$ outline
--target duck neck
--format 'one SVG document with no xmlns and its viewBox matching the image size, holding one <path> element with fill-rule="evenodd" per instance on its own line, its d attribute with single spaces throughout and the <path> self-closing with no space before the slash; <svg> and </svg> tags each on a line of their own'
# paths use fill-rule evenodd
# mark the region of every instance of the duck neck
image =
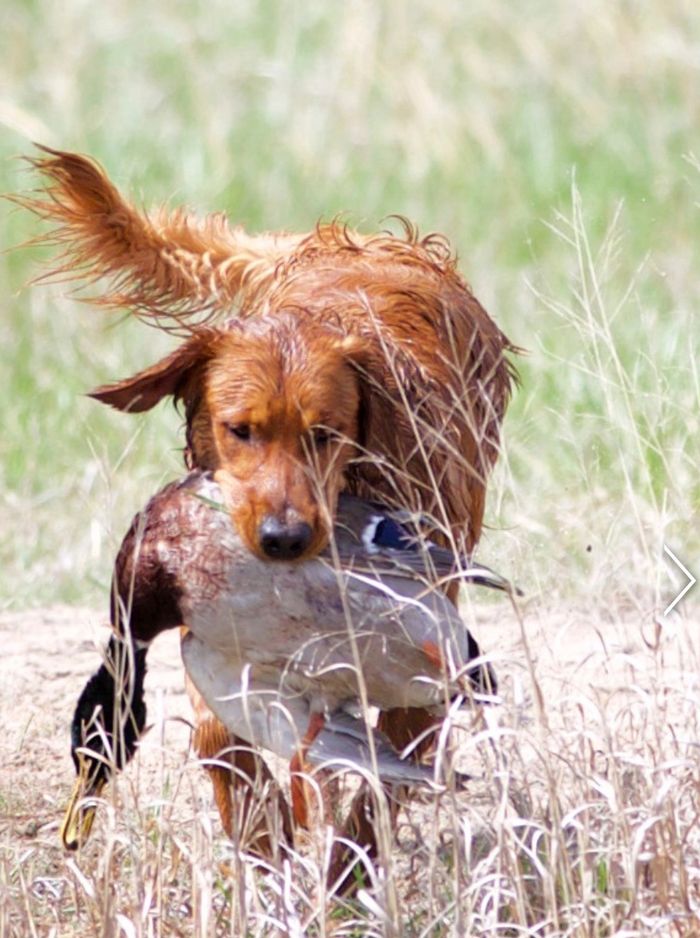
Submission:
<svg viewBox="0 0 700 938">
<path fill-rule="evenodd" d="M 110 763 L 121 770 L 131 758 L 146 720 L 146 708 L 144 696 L 144 681 L 147 669 L 146 660 L 148 646 L 139 647 L 131 640 L 112 635 L 106 649 L 104 662 L 86 684 L 78 700 L 72 724 L 72 752 L 74 762 L 79 769 L 78 749 L 82 747 L 105 755 Z M 100 762 L 97 774 L 109 775 L 108 764 Z"/>
</svg>

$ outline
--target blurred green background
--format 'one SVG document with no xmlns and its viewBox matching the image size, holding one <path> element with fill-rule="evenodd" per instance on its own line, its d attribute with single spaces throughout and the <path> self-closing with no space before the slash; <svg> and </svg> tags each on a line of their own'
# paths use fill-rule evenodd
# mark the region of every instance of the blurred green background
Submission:
<svg viewBox="0 0 700 938">
<path fill-rule="evenodd" d="M 252 229 L 306 229 L 341 212 L 365 231 L 380 227 L 391 212 L 407 215 L 422 230 L 447 233 L 478 297 L 514 342 L 528 351 L 519 363 L 523 381 L 507 418 L 503 459 L 494 477 L 481 556 L 515 577 L 533 595 L 650 615 L 674 590 L 660 558 L 664 538 L 688 564 L 699 558 L 698 517 L 700 498 L 700 337 L 695 315 L 700 299 L 700 7 L 690 0 L 535 0 L 299 2 L 237 0 L 118 2 L 4 0 L 0 38 L 0 190 L 25 192 L 37 182 L 16 156 L 32 153 L 31 140 L 93 154 L 123 190 L 144 206 L 162 202 L 224 212 Z M 27 285 L 41 269 L 42 251 L 27 249 L 0 254 L 3 419 L 0 437 L 0 609 L 60 601 L 104 604 L 112 557 L 130 517 L 162 481 L 180 472 L 181 419 L 168 404 L 140 418 L 110 413 L 81 395 L 93 386 L 137 370 L 170 347 L 167 337 L 75 302 L 65 285 Z M 0 246 L 6 249 L 38 233 L 38 221 L 7 204 L 0 208 Z"/>
</svg>

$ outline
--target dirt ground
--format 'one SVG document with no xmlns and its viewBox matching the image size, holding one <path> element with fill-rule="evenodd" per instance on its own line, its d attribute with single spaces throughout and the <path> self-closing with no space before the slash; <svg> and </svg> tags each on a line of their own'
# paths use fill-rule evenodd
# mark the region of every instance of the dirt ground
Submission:
<svg viewBox="0 0 700 938">
<path fill-rule="evenodd" d="M 0 906 L 3 884 L 25 856 L 32 855 L 36 879 L 25 886 L 38 903 L 64 880 L 67 859 L 60 847 L 58 831 L 74 777 L 69 751 L 69 726 L 75 702 L 88 676 L 99 666 L 101 649 L 110 633 L 102 615 L 88 608 L 57 607 L 0 615 L 0 712 L 4 721 L 0 741 Z M 554 702 L 578 700 L 593 702 L 599 713 L 634 707 L 639 696 L 662 685 L 673 686 L 685 680 L 689 694 L 698 692 L 687 685 L 689 672 L 700 661 L 700 622 L 683 616 L 655 624 L 653 616 L 590 616 L 581 611 L 547 610 L 531 603 L 524 616 L 526 641 L 551 722 L 566 730 L 566 707 L 559 708 Z M 208 784 L 190 751 L 189 703 L 184 693 L 177 631 L 159 638 L 149 654 L 149 674 L 146 683 L 150 730 L 124 776 L 137 782 L 126 801 L 133 812 L 141 805 L 157 803 L 166 790 L 173 812 L 187 815 L 208 805 L 215 835 L 218 830 Z M 475 610 L 476 632 L 484 648 L 491 652 L 511 711 L 522 714 L 513 720 L 514 726 L 532 724 L 535 696 L 520 625 L 513 613 L 499 605 L 496 623 L 493 606 Z"/>
<path fill-rule="evenodd" d="M 70 722 L 77 698 L 87 678 L 100 665 L 100 651 L 110 634 L 105 619 L 92 609 L 61 607 L 0 615 L 0 638 L 3 650 L 0 666 L 0 710 L 5 716 L 5 731 L 0 737 L 0 838 L 55 840 L 66 801 L 70 794 L 74 772 L 69 750 Z M 185 721 L 191 715 L 183 686 L 177 631 L 160 637 L 149 655 L 149 672 L 146 683 L 150 723 L 155 722 L 160 732 L 147 734 L 143 746 L 146 764 L 152 761 L 154 750 L 167 732 L 167 747 L 182 760 L 189 757 L 189 729 Z"/>
<path fill-rule="evenodd" d="M 110 635 L 104 617 L 92 609 L 60 607 L 0 615 L 0 710 L 5 728 L 0 736 L 0 844 L 9 840 L 56 842 L 57 832 L 74 777 L 69 751 L 69 724 L 78 695 L 89 675 L 100 665 L 100 649 Z M 586 693 L 599 691 L 607 697 L 633 685 L 646 686 L 658 678 L 660 660 L 670 681 L 683 662 L 700 658 L 700 627 L 681 619 L 658 627 L 637 617 L 591 622 L 582 613 L 534 611 L 525 614 L 525 626 L 529 647 L 546 696 L 568 694 L 577 688 Z M 143 740 L 138 760 L 145 785 L 165 751 L 174 761 L 192 759 L 189 749 L 189 705 L 184 692 L 177 631 L 159 637 L 150 651 L 146 689 L 151 730 Z M 499 615 L 498 640 L 495 644 L 493 614 L 486 609 L 477 611 L 477 632 L 484 647 L 495 654 L 500 679 L 526 707 L 531 703 L 525 653 L 518 624 L 512 614 Z"/>
</svg>

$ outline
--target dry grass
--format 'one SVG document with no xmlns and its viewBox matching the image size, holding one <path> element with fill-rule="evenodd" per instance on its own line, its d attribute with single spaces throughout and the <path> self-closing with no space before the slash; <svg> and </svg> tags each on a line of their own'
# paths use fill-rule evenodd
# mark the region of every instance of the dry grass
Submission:
<svg viewBox="0 0 700 938">
<path fill-rule="evenodd" d="M 0 190 L 17 191 L 35 183 L 13 157 L 30 151 L 32 138 L 94 154 L 123 189 L 145 205 L 185 202 L 202 210 L 221 209 L 253 229 L 305 229 L 341 211 L 372 230 L 391 212 L 405 213 L 424 231 L 439 230 L 451 237 L 477 295 L 515 343 L 529 350 L 521 365 L 524 383 L 507 416 L 508 459 L 489 506 L 489 521 L 500 533 L 485 547 L 492 557 L 511 533 L 526 548 L 512 573 L 549 591 L 572 583 L 571 569 L 605 591 L 608 567 L 631 555 L 633 572 L 643 531 L 644 584 L 660 551 L 659 516 L 676 549 L 693 557 L 699 490 L 700 407 L 697 252 L 700 228 L 697 126 L 699 14 L 691 0 L 572 3 L 415 2 L 361 0 L 345 7 L 312 3 L 291 13 L 284 2 L 153 3 L 146 9 L 128 0 L 88 17 L 80 0 L 57 5 L 7 0 L 6 28 L 0 38 Z M 0 524 L 13 535 L 0 544 L 0 604 L 4 609 L 55 601 L 101 602 L 116 541 L 145 494 L 179 471 L 179 418 L 167 407 L 141 421 L 121 418 L 82 398 L 86 390 L 150 363 L 169 346 L 163 337 L 124 326 L 66 300 L 64 288 L 26 290 L 26 281 L 39 270 L 36 254 L 15 251 L 0 257 L 4 345 L 10 366 L 0 372 L 0 396 L 7 401 L 0 444 Z M 0 213 L 0 247 L 37 233 L 33 219 L 9 209 Z M 635 600 L 634 571 L 624 601 Z"/>
<path fill-rule="evenodd" d="M 199 767 L 187 758 L 189 734 L 176 652 L 165 650 L 149 684 L 151 729 L 135 762 L 114 785 L 87 849 L 73 858 L 61 854 L 56 833 L 72 777 L 66 730 L 77 692 L 97 662 L 95 613 L 23 611 L 34 605 L 59 601 L 104 603 L 114 550 L 132 513 L 160 484 L 180 471 L 178 416 L 166 411 L 128 422 L 80 399 L 84 390 L 153 361 L 168 342 L 129 323 L 113 329 L 65 298 L 63 290 L 23 289 L 34 268 L 27 254 L 0 255 L 8 366 L 0 375 L 5 410 L 0 448 L 0 609 L 0 712 L 7 716 L 0 742 L 0 937 L 225 935 L 540 936 L 700 935 L 700 619 L 695 588 L 667 620 L 660 615 L 680 583 L 662 559 L 664 541 L 697 573 L 700 553 L 700 403 L 697 252 L 700 234 L 697 122 L 700 18 L 691 0 L 577 4 L 445 3 L 321 5 L 251 4 L 118 4 L 94 16 L 75 0 L 59 7 L 9 0 L 0 71 L 1 154 L 28 152 L 28 136 L 94 153 L 145 205 L 163 199 L 222 209 L 255 228 L 305 227 L 348 207 L 372 223 L 393 210 L 452 236 L 477 294 L 515 342 L 529 349 L 492 490 L 481 557 L 527 589 L 522 622 L 503 604 L 464 608 L 502 680 L 503 703 L 486 711 L 483 724 L 456 731 L 461 759 L 474 777 L 466 793 L 413 803 L 403 815 L 398 846 L 374 870 L 353 904 L 334 900 L 323 892 L 324 839 L 266 869 L 222 839 Z M 1 218 L 3 247 L 33 234 L 29 220 L 11 213 Z M 0 168 L 1 188 L 15 191 L 29 182 L 8 160 Z"/>
<path fill-rule="evenodd" d="M 148 694 L 152 727 L 135 762 L 113 787 L 89 845 L 76 857 L 61 854 L 56 831 L 71 776 L 65 751 L 56 766 L 54 753 L 65 749 L 68 706 L 81 668 L 94 667 L 95 651 L 87 642 L 74 668 L 31 706 L 22 704 L 26 719 L 4 742 L 3 763 L 14 767 L 15 787 L 0 837 L 0 935 L 421 935 L 691 935 L 700 904 L 700 790 L 698 770 L 700 642 L 697 622 L 676 618 L 640 629 L 638 619 L 591 617 L 590 610 L 553 611 L 536 602 L 520 623 L 514 613 L 499 609 L 497 666 L 503 687 L 503 701 L 475 722 L 460 715 L 452 734 L 459 743 L 459 764 L 474 776 L 465 793 L 417 798 L 403 813 L 388 880 L 382 863 L 368 869 L 366 888 L 352 903 L 330 897 L 323 886 L 329 844 L 324 834 L 266 866 L 221 838 L 199 766 L 185 758 L 188 737 L 174 641 L 159 644 Z M 51 623 L 26 613 L 21 622 L 38 632 L 36 674 L 52 649 L 59 656 L 61 638 L 87 628 L 87 613 L 71 624 L 65 611 Z M 493 628 L 494 608 L 473 607 L 468 614 L 485 640 Z M 30 761 L 42 752 L 49 761 L 34 775 Z M 0 627 L 7 635 L 18 624 L 7 619 Z M 13 688 L 1 700 L 6 708 Z"/>
</svg>

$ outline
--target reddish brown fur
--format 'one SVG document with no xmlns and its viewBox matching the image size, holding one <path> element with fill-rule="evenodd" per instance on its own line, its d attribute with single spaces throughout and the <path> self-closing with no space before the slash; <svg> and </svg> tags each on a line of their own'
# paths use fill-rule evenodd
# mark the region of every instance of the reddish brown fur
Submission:
<svg viewBox="0 0 700 938">
<path fill-rule="evenodd" d="M 306 555 L 315 555 L 327 544 L 328 522 L 344 480 L 344 471 L 359 434 L 360 393 L 356 369 L 364 356 L 359 340 L 336 331 L 310 328 L 310 324 L 288 316 L 264 317 L 245 323 L 234 323 L 226 330 L 200 329 L 164 360 L 135 378 L 96 390 L 92 396 L 119 409 L 141 411 L 151 407 L 168 393 L 184 402 L 188 424 L 189 462 L 203 469 L 225 468 L 240 484 L 247 497 L 235 500 L 240 509 L 233 520 L 252 552 L 261 554 L 258 535 L 262 520 L 271 515 L 290 522 L 297 520 L 308 523 L 314 533 Z M 250 428 L 250 440 L 239 440 L 230 429 L 244 425 Z M 314 430 L 332 431 L 334 437 L 323 444 L 314 439 Z"/>
<path fill-rule="evenodd" d="M 92 282 L 107 278 L 98 301 L 108 306 L 128 306 L 158 326 L 187 332 L 188 338 L 172 356 L 143 373 L 96 392 L 94 396 L 121 409 L 145 410 L 169 393 L 186 401 L 191 462 L 248 472 L 253 463 L 223 445 L 220 427 L 232 393 L 241 402 L 250 388 L 249 364 L 266 373 L 277 368 L 286 392 L 285 418 L 298 406 L 291 391 L 306 388 L 305 415 L 283 441 L 275 429 L 281 421 L 266 424 L 262 436 L 277 444 L 257 470 L 257 493 L 277 474 L 282 486 L 292 460 L 298 460 L 303 433 L 316 414 L 340 419 L 343 429 L 353 429 L 372 458 L 346 470 L 351 448 L 336 455 L 325 489 L 331 500 L 341 485 L 430 512 L 470 548 L 477 542 L 482 524 L 486 476 L 497 454 L 499 425 L 509 396 L 513 374 L 503 354 L 511 347 L 459 276 L 445 240 L 434 235 L 421 240 L 408 225 L 404 239 L 392 235 L 360 236 L 336 224 L 321 226 L 310 234 L 250 236 L 218 214 L 200 221 L 182 210 L 144 215 L 125 201 L 96 164 L 76 154 L 49 151 L 34 162 L 50 183 L 43 198 L 17 200 L 58 226 L 42 240 L 64 246 L 64 252 L 54 272 Z M 348 366 L 356 368 L 357 389 L 350 400 L 339 403 L 335 385 Z M 295 512 L 309 514 L 309 485 L 298 485 Z M 310 550 L 317 550 L 324 540 L 318 528 Z M 369 405 L 352 414 L 355 395 Z M 222 321 L 238 305 L 238 320 Z M 356 343 L 343 357 L 342 340 Z M 263 509 L 250 503 L 253 517 Z M 204 327 L 202 319 L 218 324 Z"/>
<path fill-rule="evenodd" d="M 185 405 L 189 465 L 228 469 L 248 493 L 235 519 L 252 551 L 259 552 L 258 527 L 265 516 L 306 521 L 314 532 L 305 554 L 312 555 L 325 545 L 329 514 L 341 487 L 431 513 L 444 534 L 471 551 L 481 532 L 487 475 L 498 453 L 499 426 L 509 397 L 514 374 L 504 355 L 511 347 L 459 275 L 446 241 L 435 235 L 421 240 L 408 224 L 404 236 L 361 236 L 335 223 L 303 235 L 249 235 L 219 215 L 199 219 L 181 210 L 144 215 L 126 202 L 95 163 L 79 155 L 47 150 L 34 163 L 48 182 L 43 196 L 16 200 L 56 226 L 41 240 L 64 248 L 53 273 L 100 285 L 99 304 L 128 308 L 154 325 L 180 334 L 184 340 L 170 356 L 139 374 L 93 392 L 96 398 L 122 410 L 144 411 L 169 394 Z M 392 738 L 409 739 L 425 727 L 425 714 L 402 712 L 384 719 Z M 335 432 L 333 440 L 314 446 L 314 428 L 322 426 Z M 251 439 L 241 441 L 231 430 L 248 424 Z"/>
</svg>

